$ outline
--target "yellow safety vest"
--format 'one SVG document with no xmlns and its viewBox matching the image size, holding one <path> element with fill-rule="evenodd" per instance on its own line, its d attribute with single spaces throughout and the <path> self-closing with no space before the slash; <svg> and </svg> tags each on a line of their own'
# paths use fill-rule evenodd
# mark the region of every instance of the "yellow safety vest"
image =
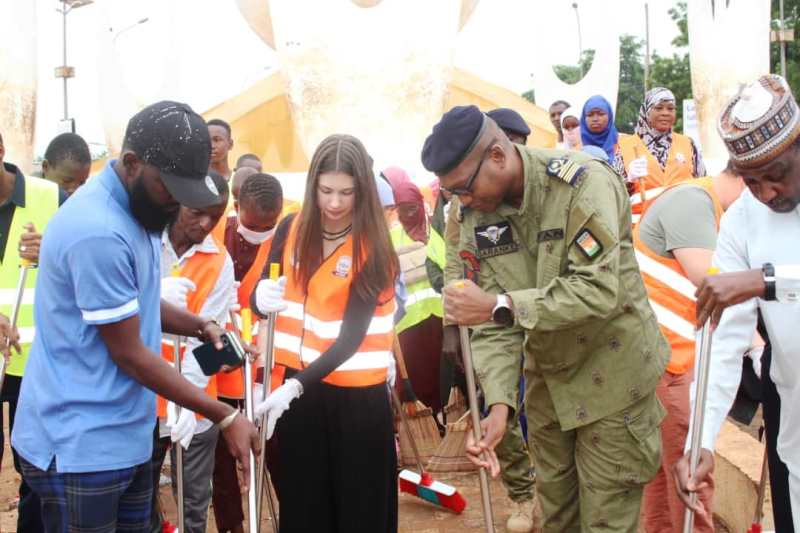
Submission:
<svg viewBox="0 0 800 533">
<path fill-rule="evenodd" d="M 423 321 L 432 315 L 443 317 L 442 296 L 433 289 L 427 276 L 425 265 L 425 258 L 429 259 L 443 269 L 445 262 L 445 245 L 441 236 L 431 227 L 427 246 L 413 240 L 399 224 L 391 229 L 391 239 L 400 260 L 406 286 L 407 298 L 405 305 L 406 314 L 395 326 L 396 332 L 399 333 Z"/>
<path fill-rule="evenodd" d="M 21 234 L 25 231 L 23 226 L 28 223 L 33 223 L 37 232 L 43 233 L 47 224 L 58 209 L 59 193 L 56 183 L 33 177 L 25 177 L 25 207 L 15 206 L 2 263 L 0 263 L 0 312 L 10 318 L 16 298 L 16 292 L 20 271 L 20 259 L 18 249 Z M 32 268 L 28 271 L 22 303 L 19 313 L 17 326 L 20 333 L 22 353 L 18 354 L 12 349 L 12 354 L 7 371 L 8 375 L 19 376 L 23 375 L 34 334 L 33 304 L 36 279 L 36 270 Z"/>
</svg>

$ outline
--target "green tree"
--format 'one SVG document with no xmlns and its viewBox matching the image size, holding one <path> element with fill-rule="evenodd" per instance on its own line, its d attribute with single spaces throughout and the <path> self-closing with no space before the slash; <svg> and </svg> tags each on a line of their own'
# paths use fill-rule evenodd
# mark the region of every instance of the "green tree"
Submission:
<svg viewBox="0 0 800 533">
<path fill-rule="evenodd" d="M 644 44 L 642 40 L 630 35 L 621 35 L 620 40 L 620 59 L 619 86 L 615 119 L 615 123 L 618 130 L 625 133 L 632 133 L 637 121 L 638 113 L 643 97 L 644 77 L 643 56 L 642 51 Z"/>
<path fill-rule="evenodd" d="M 553 70 L 559 78 L 566 83 L 573 84 L 577 83 L 583 77 L 582 73 L 586 73 L 591 68 L 595 55 L 595 49 L 588 49 L 582 51 L 580 65 L 554 65 Z"/>
<path fill-rule="evenodd" d="M 692 97 L 691 75 L 690 62 L 688 50 L 688 15 L 686 2 L 678 2 L 677 6 L 670 9 L 669 14 L 678 27 L 679 33 L 672 41 L 672 45 L 679 49 L 677 53 L 673 53 L 672 57 L 661 56 L 654 52 L 652 56 L 650 78 L 650 87 L 662 86 L 671 90 L 675 96 L 676 100 L 677 121 L 674 129 L 681 132 L 683 128 L 682 116 L 683 100 Z"/>
<path fill-rule="evenodd" d="M 786 78 L 796 98 L 800 98 L 800 49 L 798 45 L 796 32 L 795 40 L 786 44 Z M 784 0 L 784 25 L 786 29 L 794 29 L 798 31 L 798 20 L 800 16 L 800 0 Z M 781 74 L 780 52 L 780 44 L 774 41 L 770 47 L 771 72 Z M 772 21 L 771 25 L 773 30 L 780 29 L 780 12 L 778 0 L 772 0 Z"/>
</svg>

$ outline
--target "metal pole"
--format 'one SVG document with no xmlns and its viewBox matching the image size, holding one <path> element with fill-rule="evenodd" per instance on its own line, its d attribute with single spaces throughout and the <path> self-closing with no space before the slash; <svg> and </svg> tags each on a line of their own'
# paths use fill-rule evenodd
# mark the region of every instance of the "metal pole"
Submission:
<svg viewBox="0 0 800 533">
<path fill-rule="evenodd" d="M 183 447 L 179 441 L 174 443 L 175 449 L 176 465 L 175 463 L 176 477 L 177 509 L 177 526 L 179 531 L 184 531 L 184 504 L 183 481 Z M 174 340 L 173 349 L 174 365 L 179 374 L 181 373 L 181 338 L 175 335 Z M 176 410 L 176 418 L 180 417 L 182 409 L 178 404 L 175 404 Z"/>
<path fill-rule="evenodd" d="M 649 89 L 650 83 L 650 44 L 649 21 L 649 5 L 646 1 L 644 5 L 645 13 L 645 23 L 646 37 L 645 41 L 646 47 L 644 69 L 644 91 L 646 94 Z"/>
<path fill-rule="evenodd" d="M 482 438 L 480 426 L 480 420 L 476 392 L 476 386 L 472 362 L 471 343 L 470 345 L 469 331 L 467 326 L 459 326 L 460 340 L 462 351 L 464 371 L 465 371 L 469 406 L 471 418 L 473 435 L 477 444 Z M 479 468 L 479 474 L 484 520 L 487 533 L 494 533 L 493 515 L 489 482 L 488 475 L 485 468 Z"/>
<path fill-rule="evenodd" d="M 262 415 L 260 423 L 260 456 L 257 465 L 256 489 L 257 499 L 256 506 L 258 523 L 261 523 L 263 499 L 264 492 L 266 492 L 269 513 L 273 522 L 273 530 L 278 533 L 278 517 L 273 499 L 269 473 L 266 464 L 266 416 Z M 277 313 L 269 313 L 266 320 L 262 320 L 259 325 L 258 339 L 260 348 L 263 341 L 264 350 L 258 350 L 264 354 L 263 386 L 261 399 L 262 403 L 267 397 L 273 363 L 274 349 L 274 334 Z"/>
<path fill-rule="evenodd" d="M 579 54 L 578 62 L 580 77 L 583 78 L 584 74 L 583 66 L 582 61 L 583 57 L 582 36 L 581 30 L 580 19 L 577 2 L 573 2 L 572 7 L 574 8 L 576 16 L 578 34 Z"/>
<path fill-rule="evenodd" d="M 248 526 L 251 533 L 259 532 L 259 525 L 256 510 L 256 471 L 255 458 L 251 449 L 249 455 L 249 474 L 250 482 L 248 488 Z M 244 391 L 245 417 L 252 423 L 254 420 L 254 408 L 252 388 L 252 368 L 250 363 L 245 356 L 243 363 Z M 234 311 L 230 311 L 230 319 L 233 326 L 234 333 L 241 341 L 241 336 L 237 330 Z"/>
<path fill-rule="evenodd" d="M 784 31 L 785 27 L 784 12 L 784 5 L 783 0 L 779 0 L 780 29 L 779 43 L 780 47 L 781 73 L 782 77 L 786 78 L 786 63 L 785 50 L 786 42 L 784 39 Z"/>
<path fill-rule="evenodd" d="M 690 478 L 694 476 L 700 457 L 704 418 L 710 363 L 710 356 L 712 341 L 712 335 L 709 318 L 704 325 L 701 332 L 699 363 L 695 389 L 695 403 L 692 415 L 692 424 L 690 455 Z M 687 507 L 685 511 L 683 533 L 693 533 L 694 511 Z M 697 501 L 697 492 L 692 492 L 689 498 L 693 506 Z"/>
<path fill-rule="evenodd" d="M 62 36 L 63 59 L 62 66 L 66 67 L 67 63 L 67 16 L 69 9 L 67 5 L 67 1 L 63 0 L 62 3 L 63 27 Z M 68 89 L 67 87 L 68 79 L 65 75 L 62 79 L 63 85 L 63 119 L 68 120 Z"/>
<path fill-rule="evenodd" d="M 12 309 L 10 321 L 10 329 L 9 333 L 12 333 L 17 324 L 27 277 L 28 269 L 35 267 L 28 261 L 23 259 L 21 263 L 14 306 Z M 4 357 L 0 357 L 2 367 L 0 367 L 0 390 L 2 390 L 6 374 L 7 366 L 8 366 Z M 10 350 L 10 338 L 7 339 L 6 348 Z"/>
</svg>

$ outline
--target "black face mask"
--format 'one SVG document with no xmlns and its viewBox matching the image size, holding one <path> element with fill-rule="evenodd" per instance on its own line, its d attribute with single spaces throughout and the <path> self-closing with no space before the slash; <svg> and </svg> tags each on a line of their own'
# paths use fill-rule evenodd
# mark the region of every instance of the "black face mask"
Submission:
<svg viewBox="0 0 800 533">
<path fill-rule="evenodd" d="M 143 177 L 139 176 L 129 188 L 129 204 L 133 215 L 146 230 L 150 232 L 162 232 L 167 225 L 173 218 L 177 211 L 178 206 L 166 208 L 157 204 L 150 196 L 145 186 Z"/>
</svg>

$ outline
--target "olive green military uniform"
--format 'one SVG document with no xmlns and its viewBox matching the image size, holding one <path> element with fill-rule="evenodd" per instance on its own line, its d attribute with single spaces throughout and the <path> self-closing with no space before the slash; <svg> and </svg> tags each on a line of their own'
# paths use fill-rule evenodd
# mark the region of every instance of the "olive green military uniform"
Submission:
<svg viewBox="0 0 800 533">
<path fill-rule="evenodd" d="M 468 209 L 463 210 L 456 256 L 472 261 L 479 287 L 492 294 L 507 293 L 513 302 L 516 323 L 508 329 L 491 323 L 475 327 L 471 339 L 475 367 L 489 405 L 501 402 L 514 408 L 519 372 L 519 352 L 525 347 L 526 411 L 545 532 L 594 531 L 636 532 L 643 486 L 654 476 L 660 464 L 660 423 L 665 413 L 655 396 L 655 388 L 669 359 L 670 347 L 660 332 L 645 291 L 632 248 L 629 197 L 619 177 L 605 164 L 582 153 L 516 147 L 523 159 L 525 186 L 520 209 L 502 203 L 491 215 Z M 448 269 L 448 283 L 456 269 Z"/>
<path fill-rule="evenodd" d="M 518 416 L 512 416 L 503 438 L 495 450 L 501 467 L 501 477 L 509 498 L 516 502 L 522 502 L 533 499 L 534 495 L 535 481 L 533 465 L 527 445 L 524 439 Z M 458 256 L 459 224 L 455 216 L 448 218 L 445 230 L 445 239 L 447 248 L 445 275 L 448 280 L 462 279 L 464 270 L 463 265 Z M 519 405 L 518 391 L 520 362 L 522 355 L 521 342 L 517 349 L 517 385 L 513 387 L 514 409 Z M 454 198 L 451 204 L 451 210 L 454 214 L 459 208 L 458 199 Z M 473 358 L 477 359 L 481 355 L 473 353 Z"/>
</svg>

